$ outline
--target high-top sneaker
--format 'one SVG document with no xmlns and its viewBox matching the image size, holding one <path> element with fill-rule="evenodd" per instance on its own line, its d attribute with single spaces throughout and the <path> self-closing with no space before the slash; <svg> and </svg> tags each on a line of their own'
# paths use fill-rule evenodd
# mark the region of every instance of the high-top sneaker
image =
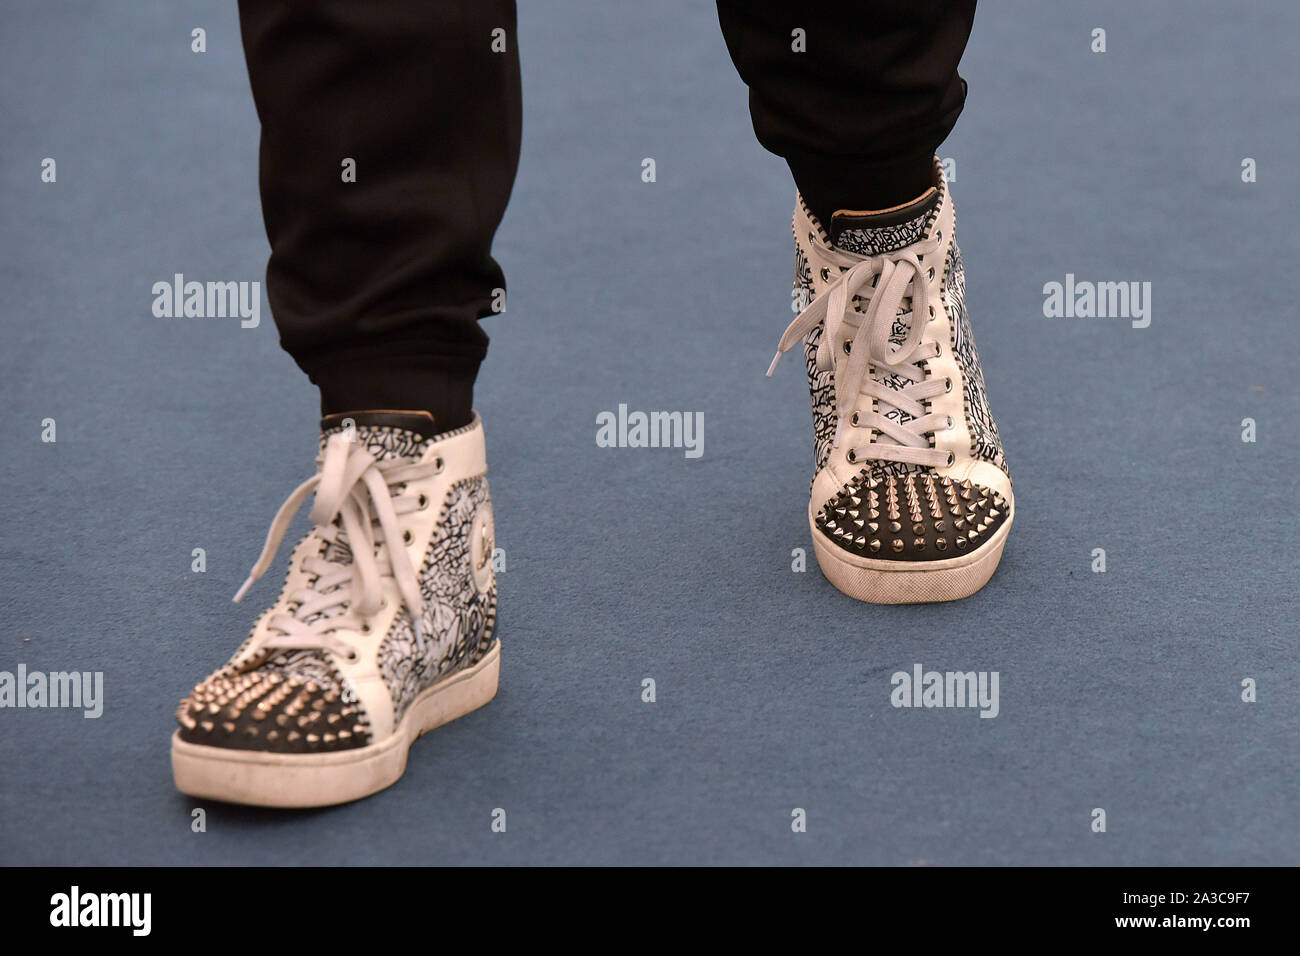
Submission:
<svg viewBox="0 0 1300 956">
<path fill-rule="evenodd" d="M 500 646 L 494 635 L 497 590 L 493 570 L 494 533 L 481 421 L 438 435 L 430 414 L 382 411 L 329 416 L 324 420 L 317 474 L 293 491 L 274 519 L 262 553 L 236 600 L 268 569 L 299 506 L 314 491 L 313 528 L 293 550 L 284 588 L 228 663 L 201 683 L 180 704 L 171 752 L 176 786 L 186 794 L 248 804 L 294 807 L 329 805 L 359 798 L 393 784 L 404 772 L 409 747 L 421 734 L 486 704 L 497 692 Z"/>
<path fill-rule="evenodd" d="M 807 306 L 783 334 L 770 374 L 782 354 L 803 341 L 813 405 L 815 469 L 808 514 L 817 559 L 826 577 L 845 594 L 872 603 L 906 603 L 954 600 L 971 595 L 989 580 L 1000 560 L 1014 514 L 1012 486 L 967 317 L 961 254 L 954 240 L 954 209 L 937 160 L 933 187 L 912 202 L 879 212 L 836 211 L 828 233 L 799 198 L 794 214 L 796 293 Z"/>
</svg>

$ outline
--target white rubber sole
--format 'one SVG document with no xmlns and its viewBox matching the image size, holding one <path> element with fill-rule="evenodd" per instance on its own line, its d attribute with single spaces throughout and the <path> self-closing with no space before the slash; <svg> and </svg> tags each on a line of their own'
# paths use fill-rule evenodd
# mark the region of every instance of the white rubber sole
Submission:
<svg viewBox="0 0 1300 956">
<path fill-rule="evenodd" d="M 876 604 L 931 603 L 958 600 L 974 594 L 988 582 L 999 564 L 1014 517 L 1014 504 L 1012 500 L 1006 520 L 989 542 L 971 553 L 918 566 L 916 562 L 898 562 L 852 555 L 828 541 L 815 524 L 816 512 L 811 501 L 809 508 L 809 523 L 816 555 L 823 574 L 838 590 L 855 599 Z"/>
<path fill-rule="evenodd" d="M 410 706 L 395 732 L 384 740 L 355 750 L 318 754 L 282 754 L 235 750 L 189 743 L 180 739 L 178 731 L 172 738 L 172 761 L 175 784 L 180 791 L 192 796 L 260 806 L 298 808 L 328 806 L 364 798 L 395 783 L 405 771 L 409 748 L 421 735 L 487 704 L 498 693 L 500 646 L 498 641 L 480 661 L 422 692 Z"/>
</svg>

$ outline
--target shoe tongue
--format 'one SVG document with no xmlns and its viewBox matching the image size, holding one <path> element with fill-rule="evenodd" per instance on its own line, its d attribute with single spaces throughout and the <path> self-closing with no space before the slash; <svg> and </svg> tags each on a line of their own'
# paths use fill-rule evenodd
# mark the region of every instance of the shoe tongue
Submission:
<svg viewBox="0 0 1300 956">
<path fill-rule="evenodd" d="M 925 237 L 938 204 L 939 192 L 932 186 L 927 192 L 907 203 L 884 210 L 872 211 L 839 210 L 833 214 L 830 230 L 831 243 L 842 250 L 856 255 L 869 256 L 895 251 L 919 241 Z"/>
<path fill-rule="evenodd" d="M 324 417 L 321 422 L 321 449 L 331 435 L 351 430 L 357 440 L 378 460 L 413 459 L 421 457 L 429 442 L 438 433 L 432 413 L 422 411 L 390 411 L 384 410 L 336 413 Z"/>
<path fill-rule="evenodd" d="M 331 414 L 322 418 L 320 445 L 322 453 L 330 436 L 350 430 L 360 444 L 379 461 L 415 460 L 420 458 L 437 432 L 433 416 L 430 412 L 375 410 Z M 328 560 L 346 564 L 352 563 L 351 546 L 341 529 L 336 538 L 326 545 L 322 555 Z M 335 608 L 328 616 L 341 613 Z"/>
</svg>

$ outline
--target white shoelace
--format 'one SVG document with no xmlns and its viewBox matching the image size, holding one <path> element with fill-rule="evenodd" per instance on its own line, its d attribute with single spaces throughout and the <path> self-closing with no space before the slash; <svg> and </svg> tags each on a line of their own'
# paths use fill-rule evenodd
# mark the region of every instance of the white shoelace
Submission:
<svg viewBox="0 0 1300 956">
<path fill-rule="evenodd" d="M 333 543 L 343 534 L 353 559 L 348 564 L 314 555 L 303 560 L 302 569 L 314 579 L 288 596 L 290 613 L 278 612 L 269 619 L 261 647 L 288 649 L 329 649 L 351 660 L 356 652 L 350 644 L 334 636 L 336 629 L 367 631 L 367 619 L 383 607 L 381 577 L 393 576 L 417 637 L 421 637 L 423 606 L 416 572 L 404 547 L 404 533 L 397 516 L 426 508 L 428 499 L 400 493 L 399 486 L 438 473 L 442 462 L 378 461 L 361 443 L 348 440 L 347 434 L 337 433 L 329 437 L 316 475 L 293 491 L 274 517 L 261 555 L 234 599 L 237 603 L 269 567 L 293 519 L 308 494 L 315 490 L 315 500 L 310 515 L 319 537 Z"/>
<path fill-rule="evenodd" d="M 845 428 L 870 428 L 877 433 L 865 451 L 850 446 L 848 460 L 855 463 L 871 459 L 938 467 L 952 463 L 949 454 L 931 447 L 930 435 L 951 425 L 949 417 L 929 412 L 923 402 L 952 388 L 950 380 L 929 378 L 918 363 L 941 354 L 938 343 L 923 343 L 924 329 L 931 315 L 930 294 L 923 257 L 937 253 L 941 243 L 937 235 L 901 249 L 861 259 L 833 248 L 829 252 L 830 261 L 846 270 L 793 321 L 785 331 L 767 374 L 772 376 L 782 355 L 799 343 L 822 322 L 826 323 L 815 358 L 821 371 L 834 370 L 837 421 L 833 446 L 838 448 Z M 904 340 L 896 348 L 889 338 L 894 323 L 908 298 L 911 303 L 911 320 Z M 903 389 L 892 387 L 879 379 L 885 373 L 910 381 Z M 906 424 L 885 416 L 891 408 L 912 417 Z M 870 303 L 863 312 L 854 307 L 855 297 Z M 864 396 L 868 403 L 867 409 L 854 408 Z"/>
</svg>

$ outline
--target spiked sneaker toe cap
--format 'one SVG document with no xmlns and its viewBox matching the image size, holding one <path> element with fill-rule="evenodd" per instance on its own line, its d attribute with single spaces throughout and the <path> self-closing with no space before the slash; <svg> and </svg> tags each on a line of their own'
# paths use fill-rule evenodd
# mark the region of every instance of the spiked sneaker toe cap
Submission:
<svg viewBox="0 0 1300 956">
<path fill-rule="evenodd" d="M 856 557 L 901 562 L 943 561 L 973 553 L 990 542 L 1008 518 L 1010 505 L 1001 493 L 967 480 L 957 482 L 929 471 L 902 476 L 872 476 L 864 469 L 855 479 L 822 506 L 813 519 L 816 528 L 830 543 Z"/>
<path fill-rule="evenodd" d="M 257 669 L 242 673 L 218 673 L 196 686 L 191 694 L 178 705 L 177 717 L 183 742 L 222 748 L 288 754 L 326 753 L 365 746 L 372 741 L 367 717 L 357 702 L 349 702 L 340 679 L 324 676 L 317 678 L 276 669 Z"/>
</svg>

